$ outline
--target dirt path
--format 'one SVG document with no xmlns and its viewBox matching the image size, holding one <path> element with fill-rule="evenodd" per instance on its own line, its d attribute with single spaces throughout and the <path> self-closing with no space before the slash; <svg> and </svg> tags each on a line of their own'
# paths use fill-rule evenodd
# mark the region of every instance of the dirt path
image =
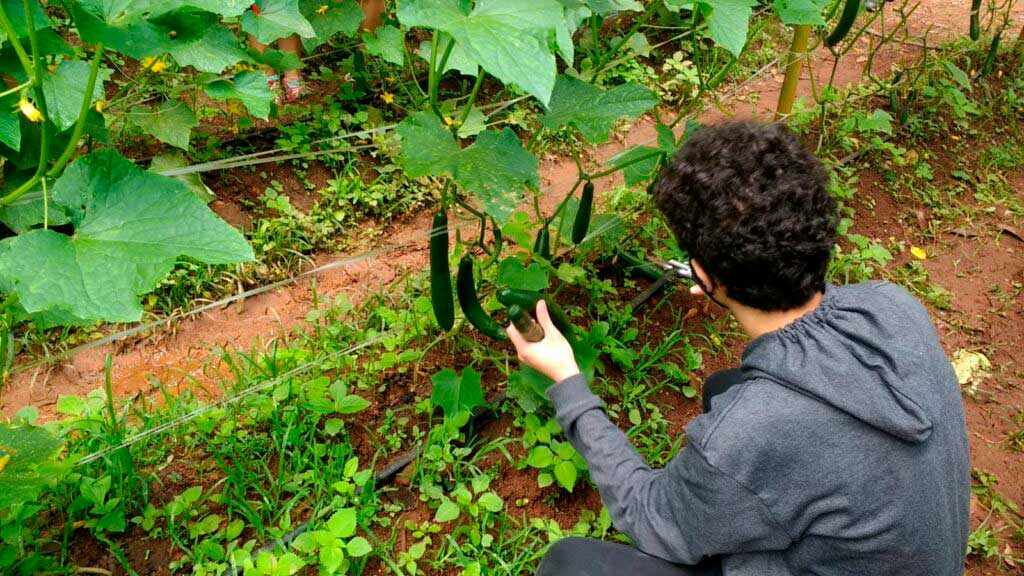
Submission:
<svg viewBox="0 0 1024 576">
<path fill-rule="evenodd" d="M 181 385 L 215 385 L 218 375 L 216 357 L 221 349 L 245 350 L 263 345 L 301 326 L 313 300 L 312 282 L 304 281 L 197 317 L 133 342 L 113 344 L 88 350 L 65 362 L 17 374 L 3 391 L 2 411 L 9 416 L 25 405 L 37 405 L 44 417 L 52 416 L 54 403 L 63 394 L 83 395 L 102 386 L 105 357 L 112 354 L 113 391 L 119 396 L 154 393 L 153 379 L 172 389 Z M 315 286 L 321 297 L 347 294 L 354 303 L 371 291 L 381 289 L 405 272 L 424 268 L 428 257 L 421 236 L 429 227 L 429 214 L 419 214 L 389 227 L 380 237 L 382 244 L 406 246 L 384 256 L 319 275 Z M 729 105 L 731 117 L 770 117 L 782 82 L 782 65 L 738 94 Z M 943 37 L 966 31 L 966 7 L 952 6 L 940 0 L 925 0 L 910 22 L 912 31 L 921 32 L 933 25 Z M 576 169 L 571 159 L 558 158 L 542 161 L 543 210 L 551 210 L 576 180 Z M 631 127 L 624 137 L 595 151 L 592 159 L 601 162 L 634 144 L 653 141 L 655 135 L 652 121 L 642 120 Z M 841 86 L 861 81 L 869 39 L 865 38 L 839 69 L 836 82 Z M 920 49 L 894 44 L 883 49 L 873 63 L 873 73 L 883 74 L 901 61 L 919 57 Z M 824 49 L 815 54 L 813 68 L 819 88 L 831 72 L 831 57 Z M 708 123 L 721 119 L 728 113 L 713 107 L 699 119 Z M 621 183 L 619 175 L 597 183 L 599 194 Z M 812 95 L 807 67 L 798 93 Z M 321 256 L 318 265 L 348 254 Z"/>
</svg>

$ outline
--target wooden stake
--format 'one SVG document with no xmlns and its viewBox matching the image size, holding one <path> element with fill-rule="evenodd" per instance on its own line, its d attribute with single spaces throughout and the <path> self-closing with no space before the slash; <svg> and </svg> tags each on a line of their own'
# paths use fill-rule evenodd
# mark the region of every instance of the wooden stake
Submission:
<svg viewBox="0 0 1024 576">
<path fill-rule="evenodd" d="M 807 52 L 811 28 L 811 25 L 799 25 L 794 28 L 793 38 L 787 60 L 786 72 L 774 119 L 779 120 L 791 114 L 799 81 L 804 58 Z"/>
</svg>

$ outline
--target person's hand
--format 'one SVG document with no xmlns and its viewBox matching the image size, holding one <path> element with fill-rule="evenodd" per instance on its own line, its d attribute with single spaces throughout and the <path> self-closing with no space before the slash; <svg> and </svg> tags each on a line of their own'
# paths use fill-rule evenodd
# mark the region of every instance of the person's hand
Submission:
<svg viewBox="0 0 1024 576">
<path fill-rule="evenodd" d="M 537 305 L 536 313 L 537 321 L 543 329 L 545 337 L 540 341 L 535 343 L 527 342 L 514 326 L 510 324 L 506 330 L 509 337 L 516 349 L 521 362 L 543 374 L 557 383 L 580 373 L 571 346 L 564 336 L 556 329 L 550 317 L 545 301 L 541 299 Z"/>
</svg>

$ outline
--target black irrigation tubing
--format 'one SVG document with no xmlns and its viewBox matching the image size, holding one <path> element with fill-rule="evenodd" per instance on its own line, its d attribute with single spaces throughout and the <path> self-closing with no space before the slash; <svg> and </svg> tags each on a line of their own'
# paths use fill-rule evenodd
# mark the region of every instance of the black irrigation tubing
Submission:
<svg viewBox="0 0 1024 576">
<path fill-rule="evenodd" d="M 424 448 L 424 444 L 418 444 L 402 454 L 380 470 L 374 474 L 375 483 L 382 484 L 388 483 L 401 471 L 421 456 Z M 299 524 L 296 528 L 258 548 L 256 552 L 273 552 L 277 547 L 285 548 L 300 535 L 305 532 L 320 518 L 315 513 L 314 516 Z M 473 423 L 477 425 L 488 422 L 492 414 L 507 398 L 506 393 L 499 393 L 489 401 L 487 406 L 474 409 L 473 414 Z M 224 575 L 229 576 L 238 576 L 242 573 L 240 567 L 234 566 Z M 361 493 L 361 487 L 356 487 L 356 494 Z"/>
</svg>

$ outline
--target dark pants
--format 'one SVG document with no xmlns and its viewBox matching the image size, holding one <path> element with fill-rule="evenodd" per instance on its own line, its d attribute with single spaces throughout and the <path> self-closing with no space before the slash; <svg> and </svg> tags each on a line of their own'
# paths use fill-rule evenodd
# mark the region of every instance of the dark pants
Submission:
<svg viewBox="0 0 1024 576">
<path fill-rule="evenodd" d="M 561 539 L 552 545 L 539 566 L 536 576 L 716 576 L 721 574 L 721 563 L 717 557 L 707 558 L 696 566 L 678 565 L 646 554 L 633 547 L 611 542 L 575 537 Z M 724 392 L 733 385 L 743 381 L 739 369 L 716 372 L 705 381 L 702 403 L 704 412 L 709 411 L 711 398 Z"/>
</svg>

